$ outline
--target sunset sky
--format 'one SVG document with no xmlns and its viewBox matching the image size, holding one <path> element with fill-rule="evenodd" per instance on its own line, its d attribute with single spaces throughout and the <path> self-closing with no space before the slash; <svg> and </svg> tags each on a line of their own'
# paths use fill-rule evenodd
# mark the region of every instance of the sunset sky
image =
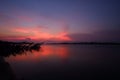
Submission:
<svg viewBox="0 0 120 80">
<path fill-rule="evenodd" d="M 58 41 L 56 42 L 63 41 L 111 41 L 115 41 L 120 42 L 120 1 L 118 0 L 0 0 L 0 40 L 17 41 L 25 40 L 40 41 Z"/>
</svg>

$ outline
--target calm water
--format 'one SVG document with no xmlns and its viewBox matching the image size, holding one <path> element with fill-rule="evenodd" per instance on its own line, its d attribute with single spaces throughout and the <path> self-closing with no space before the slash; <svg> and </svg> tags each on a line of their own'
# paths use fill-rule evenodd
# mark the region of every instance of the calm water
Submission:
<svg viewBox="0 0 120 80">
<path fill-rule="evenodd" d="M 64 80 L 70 79 L 74 80 L 75 78 L 84 79 L 95 79 L 93 78 L 102 79 L 114 78 L 118 77 L 118 75 L 120 67 L 120 46 L 112 46 L 104 45 L 106 46 L 92 45 L 43 45 L 39 52 L 33 50 L 33 53 L 29 52 L 26 52 L 26 54 L 14 56 L 9 56 L 11 57 L 6 58 L 6 60 L 10 65 L 14 73 L 17 77 L 18 79 L 31 80 L 38 80 L 51 79 L 56 79 L 54 80 L 62 79 L 60 80 L 66 79 Z"/>
</svg>

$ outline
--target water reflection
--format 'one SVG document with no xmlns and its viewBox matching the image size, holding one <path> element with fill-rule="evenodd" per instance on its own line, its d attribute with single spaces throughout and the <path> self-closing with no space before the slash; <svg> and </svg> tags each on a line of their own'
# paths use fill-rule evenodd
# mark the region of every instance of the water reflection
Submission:
<svg viewBox="0 0 120 80">
<path fill-rule="evenodd" d="M 41 54 L 43 56 L 55 56 L 65 59 L 63 58 L 67 58 L 69 54 L 68 53 L 68 47 L 64 46 L 43 46 L 43 50 Z"/>
<path fill-rule="evenodd" d="M 18 80 L 18 79 L 15 74 L 11 66 L 8 62 L 6 62 L 4 58 L 7 57 L 12 56 L 10 55 L 14 56 L 21 55 L 25 55 L 28 53 L 26 52 L 31 52 L 32 53 L 34 51 L 39 51 L 40 49 L 40 48 L 37 43 L 37 46 L 36 44 L 30 47 L 26 45 L 25 46 L 21 44 L 6 43 L 0 43 L 0 80 Z M 20 80 L 22 80 L 21 78 Z"/>
<path fill-rule="evenodd" d="M 13 55 L 8 58 L 7 60 L 10 61 L 8 60 L 12 61 L 16 60 L 17 61 L 37 61 L 43 59 L 50 59 L 54 57 L 56 57 L 60 59 L 65 59 L 69 56 L 68 53 L 68 47 L 62 46 L 56 46 L 58 47 L 54 46 L 46 45 L 48 46 L 44 46 L 40 47 L 40 50 L 39 48 L 40 51 L 32 50 L 32 55 L 30 51 L 23 52 L 25 53 L 21 55 L 13 56 Z"/>
<path fill-rule="evenodd" d="M 119 57 L 120 55 L 120 51 L 119 46 L 109 46 L 83 45 L 43 45 L 42 47 L 41 45 L 40 51 L 38 51 L 32 50 L 32 54 L 30 51 L 25 52 L 27 53 L 25 54 L 13 56 L 12 54 L 9 58 L 6 58 L 6 61 L 8 61 L 17 76 L 18 77 L 23 78 L 26 80 L 59 80 L 57 79 L 66 80 L 70 80 L 68 79 L 76 80 L 77 78 L 83 80 L 87 80 L 94 79 L 96 80 L 101 79 L 108 79 L 118 77 L 117 74 L 118 76 L 117 72 L 119 72 L 119 70 L 120 64 L 119 66 L 120 61 Z"/>
<path fill-rule="evenodd" d="M 0 80 L 17 80 L 15 75 L 14 72 L 13 72 L 11 67 L 8 62 L 5 61 L 3 57 L 0 56 Z"/>
<path fill-rule="evenodd" d="M 40 64 L 44 64 L 44 61 L 47 61 L 45 60 L 53 62 L 53 63 L 48 62 L 47 64 L 43 65 L 40 66 L 41 74 L 43 72 L 44 74 L 45 70 L 44 73 L 41 69 L 46 70 L 48 69 L 46 68 L 45 67 L 49 64 L 54 65 L 55 63 L 57 64 L 58 62 L 54 62 L 52 61 L 57 61 L 59 59 L 60 61 L 63 60 L 67 59 L 69 55 L 68 56 L 69 51 L 68 53 L 68 47 L 64 46 L 52 46 L 46 45 L 48 46 L 43 46 L 38 49 L 36 50 L 38 51 L 31 49 L 33 50 L 29 50 L 21 52 L 21 51 L 17 54 L 18 53 L 13 53 L 9 55 L 10 56 L 6 58 L 6 62 L 7 60 L 10 64 L 11 62 L 12 68 L 15 72 L 16 70 L 16 68 L 20 70 L 14 73 L 17 75 L 17 78 L 25 78 L 22 76 L 19 77 L 19 75 L 22 75 L 20 74 L 25 75 L 26 73 L 28 74 L 32 74 L 36 73 L 36 71 L 38 68 L 39 67 L 35 68 L 35 66 L 38 66 Z M 33 68 L 34 65 L 34 71 L 31 70 L 33 69 Z M 51 67 L 49 66 L 49 68 L 53 68 Z M 13 55 L 16 54 L 16 56 Z M 28 71 L 32 71 L 32 72 L 30 72 Z M 15 66 L 18 65 L 17 67 Z"/>
</svg>

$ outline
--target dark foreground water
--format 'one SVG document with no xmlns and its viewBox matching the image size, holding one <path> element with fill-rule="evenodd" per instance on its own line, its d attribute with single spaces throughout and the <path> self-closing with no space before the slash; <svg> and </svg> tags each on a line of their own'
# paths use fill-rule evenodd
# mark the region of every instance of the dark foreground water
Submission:
<svg viewBox="0 0 120 80">
<path fill-rule="evenodd" d="M 11 68 L 16 77 L 21 80 L 47 80 L 45 79 L 52 80 L 59 80 L 57 79 L 64 80 L 87 80 L 85 79 L 89 80 L 94 79 L 99 80 L 99 79 L 101 80 L 106 79 L 104 80 L 115 79 L 120 78 L 119 76 L 120 66 L 120 46 L 110 45 L 69 45 L 43 45 L 40 51 L 33 51 L 33 53 L 29 52 L 26 52 L 26 54 L 14 56 L 11 56 L 5 59 L 10 65 Z"/>
</svg>

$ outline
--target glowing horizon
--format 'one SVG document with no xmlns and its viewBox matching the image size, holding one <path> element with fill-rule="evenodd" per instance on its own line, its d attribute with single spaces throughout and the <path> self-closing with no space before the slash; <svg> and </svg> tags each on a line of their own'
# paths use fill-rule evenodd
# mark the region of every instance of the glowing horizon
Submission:
<svg viewBox="0 0 120 80">
<path fill-rule="evenodd" d="M 31 17 L 25 16 L 16 16 L 16 18 L 15 19 L 11 18 L 10 17 L 10 21 L 9 19 L 5 19 L 6 23 L 4 23 L 4 24 L 0 26 L 1 27 L 0 34 L 0 38 L 4 40 L 11 40 L 9 41 L 14 40 L 12 41 L 17 40 L 25 40 L 29 38 L 29 39 L 33 41 L 46 40 L 62 41 L 69 41 L 72 39 L 68 36 L 67 36 L 69 33 L 69 31 L 65 29 L 68 27 L 62 22 L 56 21 L 51 19 L 45 18 L 43 16 L 43 19 L 40 15 L 40 18 L 42 19 L 38 20 L 38 18 L 34 17 L 34 19 L 32 15 Z M 39 20 L 43 20 L 43 23 L 47 23 L 45 24 L 40 23 L 37 21 L 41 21 Z M 55 28 L 56 26 L 56 30 Z M 16 20 L 18 21 L 15 21 Z"/>
<path fill-rule="evenodd" d="M 118 5 L 119 7 L 119 2 L 110 0 L 110 2 L 105 1 L 103 0 L 95 1 L 90 0 L 86 1 L 82 0 L 75 0 L 71 1 L 67 0 L 50 0 L 52 1 L 46 0 L 22 0 L 18 1 L 14 0 L 2 0 L 0 4 L 0 40 L 17 41 L 24 40 L 43 41 L 92 41 L 120 41 L 120 38 L 118 34 L 120 34 L 119 20 L 119 16 L 118 12 L 119 10 Z"/>
</svg>

